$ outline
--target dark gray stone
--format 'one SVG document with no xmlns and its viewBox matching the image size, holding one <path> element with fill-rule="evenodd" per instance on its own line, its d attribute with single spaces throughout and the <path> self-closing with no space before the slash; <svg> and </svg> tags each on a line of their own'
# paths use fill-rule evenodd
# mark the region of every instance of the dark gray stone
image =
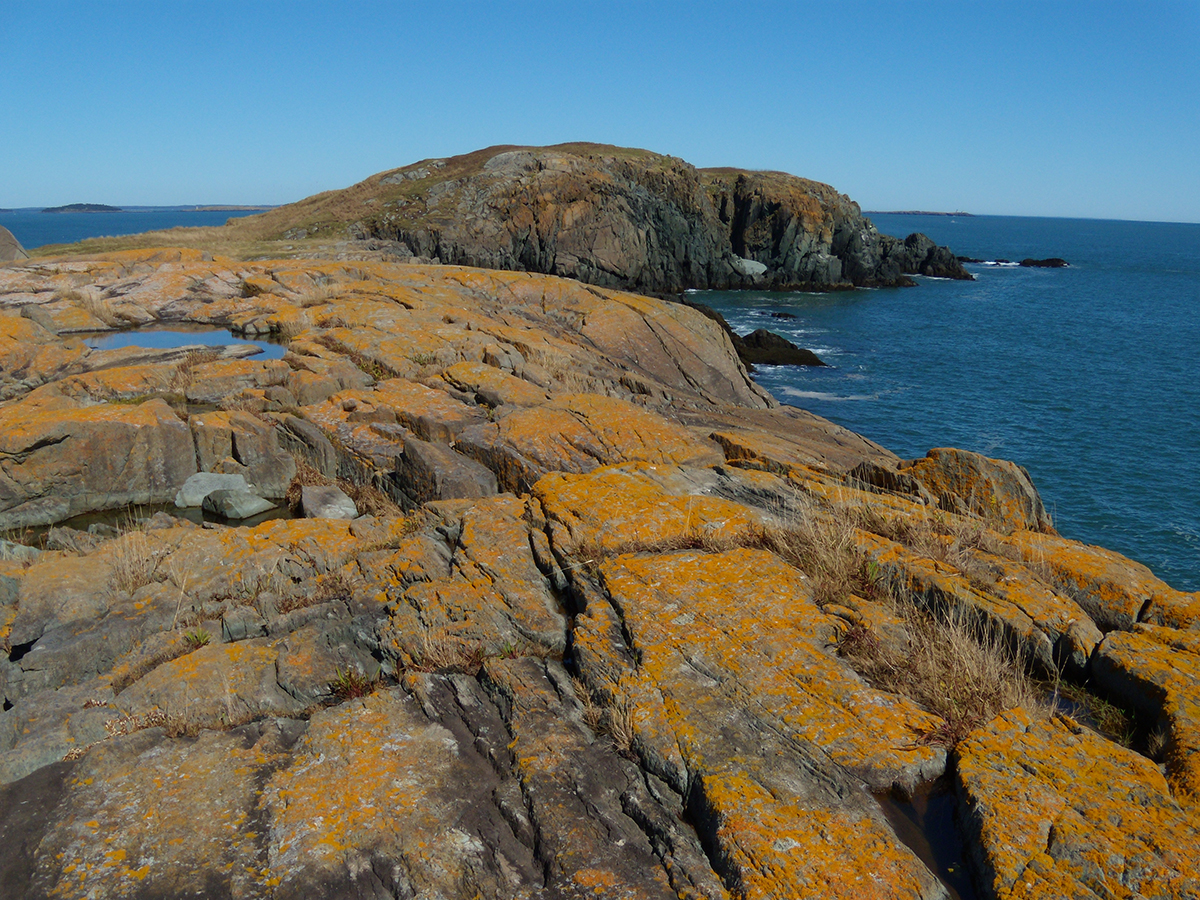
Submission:
<svg viewBox="0 0 1200 900">
<path fill-rule="evenodd" d="M 175 506 L 182 508 L 197 507 L 202 506 L 204 499 L 211 493 L 218 490 L 235 491 L 250 491 L 245 478 L 239 474 L 222 474 L 207 472 L 200 472 L 189 477 L 179 490 L 175 499 Z"/>
<path fill-rule="evenodd" d="M 469 498 L 478 498 L 495 495 L 498 491 L 496 476 L 490 469 L 444 445 L 411 438 L 405 443 L 403 452 L 396 462 L 395 476 L 405 494 L 418 504 L 431 500 Z"/>
</svg>

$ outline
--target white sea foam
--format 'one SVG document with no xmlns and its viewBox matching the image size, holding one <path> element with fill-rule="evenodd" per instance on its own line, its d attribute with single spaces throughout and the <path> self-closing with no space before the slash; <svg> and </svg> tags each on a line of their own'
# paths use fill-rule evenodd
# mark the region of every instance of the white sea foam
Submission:
<svg viewBox="0 0 1200 900">
<path fill-rule="evenodd" d="M 877 394 L 851 395 L 838 395 L 826 392 L 814 391 L 808 391 L 787 387 L 778 388 L 777 392 L 793 398 L 835 402 L 848 401 L 870 401 L 879 399 Z"/>
</svg>

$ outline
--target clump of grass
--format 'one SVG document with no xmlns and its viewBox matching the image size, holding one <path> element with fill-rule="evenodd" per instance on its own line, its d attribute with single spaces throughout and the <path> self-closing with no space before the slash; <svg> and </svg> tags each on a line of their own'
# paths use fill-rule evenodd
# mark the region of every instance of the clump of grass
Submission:
<svg viewBox="0 0 1200 900">
<path fill-rule="evenodd" d="M 358 582 L 351 578 L 342 570 L 338 569 L 330 572 L 320 578 L 315 590 L 305 593 L 294 589 L 281 593 L 276 605 L 279 612 L 284 614 L 297 610 L 337 600 L 349 600 L 358 586 Z"/>
<path fill-rule="evenodd" d="M 359 369 L 377 381 L 382 381 L 397 377 L 399 373 L 385 364 L 357 351 L 338 340 L 331 335 L 325 334 L 314 339 L 317 343 L 331 350 L 344 356 Z M 334 327 L 323 320 L 320 324 L 323 327 Z"/>
<path fill-rule="evenodd" d="M 846 632 L 838 651 L 877 688 L 905 695 L 945 721 L 936 732 L 921 736 L 925 742 L 954 747 L 973 730 L 1005 710 L 1020 706 L 1035 712 L 1044 709 L 1040 693 L 1019 658 L 1013 658 L 999 633 L 967 618 L 950 614 L 943 618 L 918 607 L 910 601 L 896 601 L 897 610 L 902 616 L 913 642 L 906 652 L 890 650 L 881 642 L 853 628 Z"/>
<path fill-rule="evenodd" d="M 194 651 L 209 644 L 212 638 L 211 634 L 206 630 L 202 628 L 197 628 L 184 634 L 184 643 L 190 651 Z"/>
<path fill-rule="evenodd" d="M 584 722 L 594 733 L 608 736 L 619 753 L 627 756 L 631 754 L 635 737 L 634 708 L 629 696 L 628 684 L 623 677 L 615 683 L 609 683 L 606 689 L 607 703 L 600 703 L 584 683 L 577 677 L 572 679 L 576 696 L 579 701 Z"/>
<path fill-rule="evenodd" d="M 403 515 L 403 511 L 387 494 L 370 484 L 358 484 L 344 480 L 338 480 L 338 485 L 354 502 L 359 514 L 380 517 L 397 517 Z"/>
<path fill-rule="evenodd" d="M 379 675 L 377 671 L 374 677 L 369 677 L 356 668 L 348 667 L 345 671 L 338 668 L 334 679 L 329 682 L 329 689 L 335 701 L 341 702 L 366 696 L 373 692 L 379 683 Z"/>
<path fill-rule="evenodd" d="M 433 353 L 413 353 L 408 356 L 410 361 L 419 366 L 425 366 L 434 364 L 438 359 Z"/>
<path fill-rule="evenodd" d="M 221 350 L 215 349 L 201 349 L 188 351 L 173 373 L 169 386 L 169 390 L 185 394 L 195 383 L 198 376 L 197 369 L 201 366 L 215 361 L 221 357 Z"/>
<path fill-rule="evenodd" d="M 1084 723 L 1111 740 L 1126 747 L 1133 747 L 1136 734 L 1136 722 L 1126 711 L 1090 690 L 1084 685 L 1061 681 L 1054 684 L 1053 691 L 1056 702 L 1066 701 L 1070 713 L 1082 719 Z"/>
<path fill-rule="evenodd" d="M 336 283 L 330 282 L 324 282 L 315 285 L 298 299 L 297 305 L 304 309 L 324 304 L 338 297 L 342 291 Z"/>
<path fill-rule="evenodd" d="M 423 635 L 418 657 L 414 659 L 412 670 L 426 672 L 457 671 L 473 676 L 478 674 L 486 658 L 482 645 L 467 641 L 443 631 L 426 631 Z"/>
<path fill-rule="evenodd" d="M 132 530 L 114 541 L 110 559 L 109 587 L 117 592 L 131 594 L 141 588 L 156 581 L 160 565 L 166 552 L 163 548 L 155 547 L 147 534 L 139 530 Z"/>
</svg>

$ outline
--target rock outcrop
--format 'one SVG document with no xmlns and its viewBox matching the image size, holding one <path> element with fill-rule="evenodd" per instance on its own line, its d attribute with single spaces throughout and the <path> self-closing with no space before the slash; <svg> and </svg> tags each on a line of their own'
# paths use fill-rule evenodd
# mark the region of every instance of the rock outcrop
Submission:
<svg viewBox="0 0 1200 900">
<path fill-rule="evenodd" d="M 1195 896 L 1198 887 L 1200 596 L 1176 591 L 1133 561 L 1056 535 L 1028 475 L 1015 464 L 944 448 L 911 462 L 813 415 L 777 404 L 748 378 L 724 329 L 693 308 L 545 275 L 367 262 L 213 260 L 196 251 L 143 251 L 0 268 L 0 517 L 17 528 L 108 510 L 112 523 L 55 528 L 43 543 L 18 530 L 0 548 L 0 895 L 29 898 L 232 896 L 247 898 L 381 897 L 946 898 L 938 862 L 894 828 L 879 795 L 913 793 L 934 778 L 952 780 L 971 865 L 983 897 Z M 207 323 L 289 342 L 282 362 L 91 351 L 70 332 L 108 320 Z M 247 483 L 305 510 L 324 494 L 351 499 L 343 518 L 278 516 L 250 527 L 153 514 L 130 504 L 235 500 L 203 486 Z M 1071 716 L 1036 699 L 1025 670 L 1068 684 L 1097 684 L 1159 736 L 1124 747 L 1092 726 L 1085 693 Z"/>
<path fill-rule="evenodd" d="M 9 262 L 15 260 L 24 259 L 28 258 L 28 254 L 17 239 L 7 228 L 0 226 L 0 263 Z"/>
<path fill-rule="evenodd" d="M 594 144 L 564 144 L 551 147 L 494 147 L 453 158 L 424 161 L 374 176 L 361 183 L 229 224 L 230 233 L 296 241 L 349 239 L 378 256 L 554 274 L 606 287 L 662 295 L 690 289 L 755 287 L 817 290 L 913 284 L 910 274 L 972 279 L 949 250 L 916 233 L 903 240 L 881 235 L 854 202 L 829 186 L 783 173 L 719 169 L 699 170 L 680 159 L 639 150 Z"/>
</svg>

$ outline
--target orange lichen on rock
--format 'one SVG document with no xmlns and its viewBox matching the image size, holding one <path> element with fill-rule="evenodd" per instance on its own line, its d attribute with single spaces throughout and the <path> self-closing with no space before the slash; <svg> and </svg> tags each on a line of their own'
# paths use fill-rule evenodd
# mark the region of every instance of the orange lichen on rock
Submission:
<svg viewBox="0 0 1200 900">
<path fill-rule="evenodd" d="M 1168 774 L 1177 792 L 1195 802 L 1200 801 L 1200 633 L 1144 624 L 1135 632 L 1112 633 L 1105 638 L 1094 665 L 1097 684 L 1124 703 L 1156 719 L 1167 731 L 1166 759 Z"/>
<path fill-rule="evenodd" d="M 1058 536 L 1018 530 L 1003 541 L 1027 564 L 1043 572 L 1054 584 L 1078 602 L 1102 628 L 1129 630 L 1138 622 L 1148 622 L 1189 629 L 1200 622 L 1200 600 L 1196 595 L 1177 591 L 1153 575 L 1148 568 L 1112 551 L 1071 541 Z"/>
<path fill-rule="evenodd" d="M 597 469 L 585 475 L 551 474 L 538 481 L 533 490 L 548 518 L 555 546 L 566 553 L 591 552 L 613 552 L 624 548 L 661 546 L 700 538 L 715 541 L 730 540 L 762 526 L 763 516 L 747 506 L 719 497 L 704 495 L 681 478 L 671 489 L 673 466 L 657 466 L 650 463 L 631 463 Z"/>
<path fill-rule="evenodd" d="M 1035 722 L 1019 709 L 1003 714 L 960 744 L 957 776 L 971 831 L 978 842 L 977 856 L 984 882 L 994 896 L 1003 898 L 1120 897 L 1155 896 L 1182 899 L 1200 894 L 1200 821 L 1176 803 L 1156 765 L 1138 754 L 1116 745 L 1062 716 Z"/>
<path fill-rule="evenodd" d="M 804 575 L 766 551 L 742 549 L 716 553 L 688 552 L 654 555 L 622 555 L 601 564 L 602 579 L 634 643 L 640 673 L 668 697 L 685 686 L 689 695 L 678 697 L 676 728 L 682 748 L 694 724 L 689 701 L 704 703 L 693 695 L 686 671 L 722 673 L 722 683 L 708 703 L 749 704 L 775 728 L 814 748 L 877 789 L 900 785 L 911 789 L 918 781 L 939 773 L 945 762 L 944 751 L 920 742 L 920 736 L 936 729 L 941 720 L 903 698 L 873 690 L 830 650 L 839 626 L 836 617 L 826 615 L 813 603 Z"/>
</svg>

